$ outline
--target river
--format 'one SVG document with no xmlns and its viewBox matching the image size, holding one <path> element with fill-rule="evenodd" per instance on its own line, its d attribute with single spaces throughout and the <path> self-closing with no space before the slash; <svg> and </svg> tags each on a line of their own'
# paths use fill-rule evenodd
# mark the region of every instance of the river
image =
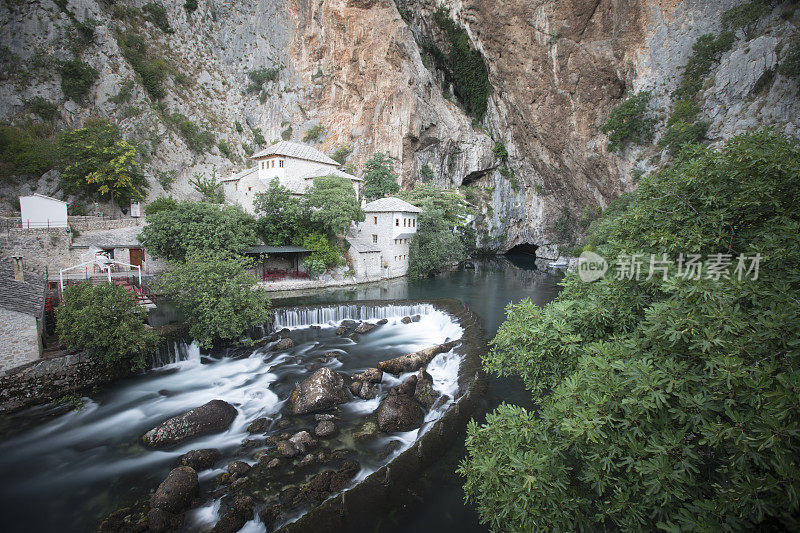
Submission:
<svg viewBox="0 0 800 533">
<path fill-rule="evenodd" d="M 210 359 L 194 351 L 185 361 L 110 385 L 90 395 L 82 409 L 72 412 L 50 406 L 38 407 L 0 420 L 0 506 L 7 531 L 90 531 L 97 517 L 146 494 L 168 471 L 178 454 L 191 448 L 215 447 L 232 452 L 246 433 L 243 427 L 234 427 L 223 436 L 211 436 L 170 452 L 151 452 L 142 448 L 137 437 L 158 421 L 204 402 L 211 386 L 215 396 L 236 403 L 249 420 L 279 406 L 278 398 L 289 393 L 281 389 L 283 379 L 295 371 L 282 367 L 280 361 L 250 357 Z M 530 256 L 479 259 L 474 262 L 474 268 L 458 270 L 425 280 L 398 279 L 358 288 L 332 289 L 309 296 L 276 300 L 275 305 L 302 305 L 359 300 L 379 300 L 455 298 L 482 318 L 488 339 L 493 336 L 504 319 L 506 304 L 528 298 L 542 306 L 557 294 L 559 277 L 537 270 Z M 456 446 L 409 491 L 409 496 L 377 527 L 384 531 L 485 531 L 473 509 L 464 504 L 460 480 L 453 472 L 465 452 L 463 446 Z M 502 401 L 530 406 L 531 399 L 519 380 L 490 377 L 485 400 L 475 415 L 479 420 Z M 395 344 L 399 354 L 440 341 L 436 328 L 427 328 L 419 339 L 402 339 L 408 344 Z M 205 474 L 209 483 L 217 471 Z"/>
</svg>

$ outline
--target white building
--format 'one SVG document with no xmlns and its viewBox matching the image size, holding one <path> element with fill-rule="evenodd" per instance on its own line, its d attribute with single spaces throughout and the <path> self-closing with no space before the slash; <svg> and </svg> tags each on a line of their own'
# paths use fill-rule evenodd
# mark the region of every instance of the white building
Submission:
<svg viewBox="0 0 800 533">
<path fill-rule="evenodd" d="M 34 193 L 33 195 L 19 197 L 21 214 L 22 228 L 28 228 L 68 227 L 67 203 L 57 199 L 39 194 Z"/>
<path fill-rule="evenodd" d="M 322 152 L 308 145 L 287 141 L 281 141 L 253 155 L 251 159 L 255 161 L 255 166 L 222 180 L 223 189 L 227 201 L 240 204 L 247 212 L 254 213 L 253 202 L 256 193 L 265 192 L 273 178 L 278 178 L 279 182 L 297 196 L 303 195 L 308 188 L 313 185 L 313 178 L 331 175 L 341 176 L 351 180 L 358 197 L 362 179 L 340 170 L 340 164 Z"/>
<path fill-rule="evenodd" d="M 348 253 L 357 276 L 371 279 L 376 278 L 391 278 L 407 274 L 409 264 L 408 257 L 410 244 L 417 231 L 417 219 L 420 209 L 396 197 L 386 197 L 371 202 L 362 207 L 367 218 L 348 234 L 347 239 L 351 246 Z"/>
</svg>

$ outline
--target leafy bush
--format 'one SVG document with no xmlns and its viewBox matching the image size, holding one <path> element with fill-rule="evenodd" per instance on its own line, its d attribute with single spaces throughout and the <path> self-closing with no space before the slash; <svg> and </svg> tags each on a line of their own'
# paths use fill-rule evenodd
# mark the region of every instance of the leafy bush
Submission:
<svg viewBox="0 0 800 533">
<path fill-rule="evenodd" d="M 228 340 L 237 339 L 251 327 L 265 324 L 270 316 L 270 301 L 265 291 L 253 289 L 257 281 L 254 275 L 247 271 L 254 265 L 252 259 L 206 250 L 195 250 L 186 255 L 186 262 L 173 262 L 159 283 L 159 287 L 169 296 L 186 318 L 190 334 L 201 346 L 210 347 L 218 339 Z"/>
<path fill-rule="evenodd" d="M 89 91 L 91 87 L 99 77 L 98 71 L 80 59 L 76 58 L 74 59 L 61 61 L 59 64 L 59 69 L 61 76 L 61 88 L 64 95 L 70 98 L 78 100 L 82 99 Z"/>
<path fill-rule="evenodd" d="M 0 126 L 0 175 L 4 178 L 14 175 L 34 175 L 39 176 L 55 167 L 59 159 L 55 141 L 51 135 L 51 127 L 40 123 L 18 127 L 12 126 Z"/>
<path fill-rule="evenodd" d="M 349 154 L 352 152 L 352 148 L 346 145 L 338 145 L 331 158 L 338 162 L 340 165 L 344 163 Z"/>
<path fill-rule="evenodd" d="M 235 131 L 240 134 L 243 133 L 243 127 L 241 123 L 237 120 L 234 123 Z"/>
<path fill-rule="evenodd" d="M 194 190 L 202 194 L 205 201 L 216 204 L 220 204 L 224 202 L 224 193 L 221 182 L 217 178 L 215 168 L 210 176 L 197 172 L 190 178 L 189 183 Z"/>
<path fill-rule="evenodd" d="M 472 421 L 468 429 L 468 456 L 460 466 L 468 499 L 478 504 L 481 520 L 496 530 L 742 531 L 794 529 L 800 507 L 796 457 L 800 456 L 800 408 L 796 400 L 800 382 L 800 349 L 795 332 L 800 330 L 800 241 L 796 238 L 800 228 L 800 148 L 794 140 L 766 130 L 733 138 L 719 151 L 699 146 L 683 151 L 670 167 L 644 177 L 622 206 L 605 213 L 591 234 L 600 254 L 612 263 L 621 253 L 690 254 L 732 254 L 731 278 L 677 276 L 675 264 L 666 280 L 659 274 L 647 280 L 614 279 L 613 272 L 595 283 L 584 283 L 569 273 L 557 299 L 541 309 L 528 300 L 510 306 L 484 363 L 492 372 L 520 375 L 540 405 L 537 413 L 503 404 L 481 426 Z M 759 252 L 765 267 L 757 278 L 732 274 L 739 254 L 751 257 Z"/>
<path fill-rule="evenodd" d="M 756 0 L 732 8 L 725 11 L 722 15 L 721 20 L 724 27 L 729 30 L 734 30 L 744 28 L 747 34 L 747 27 L 751 26 L 772 10 L 764 1 Z"/>
<path fill-rule="evenodd" d="M 253 140 L 254 143 L 259 146 L 262 146 L 266 144 L 266 141 L 260 129 L 261 128 L 253 128 L 252 130 L 254 135 Z"/>
<path fill-rule="evenodd" d="M 210 149 L 215 144 L 216 138 L 213 132 L 198 125 L 182 114 L 178 112 L 164 115 L 165 120 L 171 125 L 176 128 L 189 149 L 197 153 L 203 153 Z"/>
<path fill-rule="evenodd" d="M 310 223 L 310 212 L 300 199 L 293 196 L 287 188 L 282 186 L 277 178 L 273 178 L 265 192 L 256 194 L 253 202 L 254 210 L 258 217 L 257 223 L 259 235 L 267 245 L 278 246 L 288 245 L 296 240 L 302 244 L 302 236 L 307 234 Z"/>
<path fill-rule="evenodd" d="M 425 277 L 434 275 L 446 269 L 451 265 L 463 260 L 467 254 L 464 244 L 457 234 L 453 233 L 453 226 L 449 223 L 442 210 L 436 208 L 432 200 L 427 200 L 420 206 L 423 210 L 419 215 L 417 221 L 417 232 L 409 247 L 409 275 L 413 277 Z"/>
<path fill-rule="evenodd" d="M 71 22 L 67 29 L 66 34 L 67 46 L 75 56 L 79 56 L 87 47 L 94 43 L 95 39 L 95 26 L 100 23 L 92 18 L 85 21 L 78 21 L 72 14 L 68 12 Z"/>
<path fill-rule="evenodd" d="M 303 142 L 318 142 L 321 138 L 324 133 L 324 128 L 321 124 L 317 124 L 308 130 L 303 138 Z"/>
<path fill-rule="evenodd" d="M 197 10 L 198 6 L 198 0 L 186 0 L 184 4 L 184 7 L 190 14 Z"/>
<path fill-rule="evenodd" d="M 37 115 L 45 121 L 53 121 L 56 116 L 57 110 L 57 105 L 40 96 L 36 96 L 24 102 L 25 107 L 31 112 Z"/>
<path fill-rule="evenodd" d="M 450 47 L 450 54 L 446 57 L 432 44 L 427 48 L 433 52 L 432 56 L 438 68 L 442 70 L 447 78 L 452 82 L 455 94 L 468 113 L 479 121 L 483 119 L 487 109 L 491 86 L 488 76 L 488 71 L 481 53 L 473 48 L 466 30 L 457 26 L 445 9 L 441 8 L 434 13 L 434 19 L 437 24 L 446 34 Z"/>
<path fill-rule="evenodd" d="M 163 211 L 171 210 L 177 208 L 178 202 L 170 197 L 163 197 L 163 196 L 155 199 L 149 203 L 145 207 L 145 213 L 148 217 L 156 213 Z"/>
<path fill-rule="evenodd" d="M 166 191 L 170 190 L 177 176 L 177 170 L 170 170 L 168 171 L 161 171 L 156 174 L 156 179 L 163 189 Z"/>
<path fill-rule="evenodd" d="M 622 150 L 626 144 L 631 143 L 642 145 L 652 142 L 654 131 L 655 119 L 648 116 L 651 93 L 647 91 L 641 91 L 632 96 L 622 103 L 613 108 L 608 119 L 601 127 L 601 131 L 609 136 L 608 151 L 615 151 Z"/>
<path fill-rule="evenodd" d="M 222 154 L 226 157 L 231 160 L 235 160 L 236 157 L 230 145 L 224 140 L 220 140 L 218 143 L 218 148 Z"/>
<path fill-rule="evenodd" d="M 133 91 L 135 84 L 133 80 L 128 79 L 128 80 L 123 81 L 118 90 L 117 94 L 111 96 L 109 100 L 116 105 L 120 106 L 131 101 Z"/>
<path fill-rule="evenodd" d="M 387 153 L 374 153 L 372 157 L 366 162 L 365 171 L 363 178 L 363 194 L 367 201 L 395 194 L 399 191 L 399 186 L 397 182 L 398 177 L 394 169 L 394 164 Z"/>
<path fill-rule="evenodd" d="M 686 64 L 682 69 L 682 78 L 677 88 L 672 94 L 673 100 L 684 100 L 694 98 L 702 87 L 703 81 L 710 71 L 714 63 L 718 61 L 723 53 L 731 49 L 735 39 L 734 33 L 729 30 L 719 35 L 705 34 L 698 38 L 693 46 L 691 54 Z"/>
<path fill-rule="evenodd" d="M 172 261 L 183 261 L 190 249 L 234 253 L 240 253 L 256 242 L 255 223 L 252 217 L 248 215 L 238 206 L 223 206 L 202 202 L 180 202 L 176 208 L 157 212 L 147 218 L 147 223 L 139 238 L 142 243 L 152 255 Z"/>
<path fill-rule="evenodd" d="M 155 100 L 159 100 L 166 96 L 165 81 L 169 68 L 168 64 L 164 59 L 153 54 L 142 36 L 134 33 L 126 33 L 118 32 L 117 41 L 123 55 L 128 61 L 135 72 L 139 75 L 142 84 L 149 95 Z"/>
<path fill-rule="evenodd" d="M 140 368 L 144 366 L 146 355 L 155 348 L 158 337 L 157 333 L 145 325 L 147 314 L 146 310 L 140 306 L 134 293 L 114 284 L 105 283 L 95 286 L 88 282 L 64 288 L 62 304 L 56 309 L 56 329 L 60 342 L 69 350 L 85 350 L 94 357 L 106 362 L 112 363 L 122 359 L 130 361 L 133 368 Z"/>
<path fill-rule="evenodd" d="M 276 67 L 264 67 L 252 70 L 248 72 L 248 77 L 251 81 L 246 90 L 250 94 L 257 93 L 261 91 L 265 83 L 275 81 L 277 80 L 280 68 Z"/>
<path fill-rule="evenodd" d="M 303 199 L 307 207 L 312 211 L 310 217 L 313 224 L 325 231 L 328 235 L 333 236 L 346 233 L 353 221 L 360 222 L 365 219 L 365 214 L 361 209 L 354 189 L 350 179 L 334 175 L 314 178 L 312 187 L 307 190 Z"/>
<path fill-rule="evenodd" d="M 778 68 L 778 72 L 784 76 L 796 80 L 800 80 L 800 38 L 792 44 L 786 57 L 781 63 Z"/>
<path fill-rule="evenodd" d="M 709 127 L 709 123 L 705 121 L 701 121 L 690 123 L 678 121 L 673 121 L 659 140 L 658 145 L 668 147 L 673 156 L 688 145 L 701 143 L 706 138 L 706 134 Z"/>
<path fill-rule="evenodd" d="M 292 136 L 293 130 L 292 126 L 291 125 L 281 132 L 281 138 L 284 140 L 290 140 Z"/>
<path fill-rule="evenodd" d="M 171 27 L 168 19 L 167 12 L 163 5 L 157 2 L 151 2 L 144 5 L 142 9 L 147 19 L 164 32 L 168 34 L 174 33 L 174 31 Z"/>
<path fill-rule="evenodd" d="M 303 261 L 312 273 L 318 274 L 324 272 L 328 269 L 344 265 L 345 262 L 338 248 L 331 237 L 318 232 L 314 232 L 305 236 L 302 242 L 302 246 L 312 251 L 308 258 Z"/>
<path fill-rule="evenodd" d="M 83 128 L 62 133 L 58 136 L 58 147 L 64 168 L 61 174 L 61 186 L 68 193 L 87 193 L 110 197 L 111 201 L 123 203 L 142 197 L 149 186 L 138 162 L 138 148 L 123 138 L 118 127 L 103 120 L 88 120 Z"/>
<path fill-rule="evenodd" d="M 508 153 L 506 148 L 504 144 L 500 142 L 495 142 L 493 150 L 494 157 L 504 163 L 508 158 Z"/>
<path fill-rule="evenodd" d="M 423 183 L 428 183 L 432 181 L 434 177 L 434 173 L 429 164 L 426 163 L 421 167 L 420 172 L 420 178 Z"/>
</svg>

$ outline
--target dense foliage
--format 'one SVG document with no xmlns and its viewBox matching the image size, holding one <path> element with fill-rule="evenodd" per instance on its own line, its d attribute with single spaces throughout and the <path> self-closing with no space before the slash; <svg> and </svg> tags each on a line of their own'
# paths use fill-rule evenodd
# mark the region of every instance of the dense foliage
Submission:
<svg viewBox="0 0 800 533">
<path fill-rule="evenodd" d="M 176 200 L 171 197 L 166 197 L 162 196 L 155 199 L 149 203 L 145 207 L 145 213 L 148 217 L 158 212 L 163 211 L 169 210 L 177 208 L 178 204 Z"/>
<path fill-rule="evenodd" d="M 678 86 L 672 94 L 674 100 L 680 100 L 694 98 L 702 87 L 703 81 L 710 71 L 712 67 L 720 58 L 723 53 L 731 49 L 735 40 L 734 32 L 726 31 L 717 36 L 710 34 L 705 34 L 699 37 L 692 47 L 692 53 L 683 67 L 681 80 Z"/>
<path fill-rule="evenodd" d="M 189 183 L 195 191 L 199 192 L 206 202 L 220 204 L 224 202 L 224 192 L 222 188 L 222 184 L 217 178 L 215 168 L 210 175 L 197 172 L 189 179 Z"/>
<path fill-rule="evenodd" d="M 64 288 L 62 304 L 56 310 L 56 329 L 60 342 L 69 350 L 86 350 L 93 356 L 107 362 L 112 362 L 122 359 L 129 359 L 133 367 L 142 367 L 145 362 L 145 356 L 155 347 L 158 337 L 157 333 L 145 325 L 146 310 L 138 304 L 136 297 L 133 293 L 117 285 L 105 283 L 95 286 L 88 282 Z"/>
<path fill-rule="evenodd" d="M 393 162 L 387 153 L 375 153 L 366 163 L 363 177 L 364 183 L 363 195 L 369 201 L 396 194 L 399 190 L 399 186 L 397 182 L 398 177 L 395 171 Z"/>
<path fill-rule="evenodd" d="M 219 252 L 239 253 L 256 242 L 255 222 L 238 206 L 223 206 L 202 202 L 182 202 L 172 209 L 162 210 L 148 216 L 146 224 L 139 239 L 151 255 L 173 261 L 182 261 L 190 250 L 199 250 Z"/>
<path fill-rule="evenodd" d="M 316 232 L 312 232 L 302 237 L 299 242 L 303 247 L 313 252 L 304 261 L 306 265 L 312 273 L 317 274 L 321 273 L 330 268 L 341 266 L 344 264 L 344 259 L 339 249 L 331 236 Z"/>
<path fill-rule="evenodd" d="M 613 108 L 607 120 L 600 128 L 602 132 L 608 134 L 609 138 L 608 150 L 612 151 L 621 150 L 629 143 L 640 144 L 647 144 L 653 140 L 655 120 L 649 116 L 649 104 L 651 95 L 649 91 L 643 91 L 637 93 Z"/>
<path fill-rule="evenodd" d="M 281 246 L 290 244 L 307 233 L 310 222 L 310 211 L 300 199 L 293 196 L 289 190 L 280 184 L 278 178 L 273 178 L 265 192 L 256 194 L 253 203 L 255 212 L 258 217 L 257 224 L 258 233 L 266 245 Z"/>
<path fill-rule="evenodd" d="M 33 123 L 26 125 L 16 126 L 6 125 L 0 126 L 0 176 L 6 178 L 16 175 L 40 175 L 55 167 L 59 159 L 58 154 L 56 140 L 53 138 L 51 128 L 44 124 L 38 123 Z"/>
<path fill-rule="evenodd" d="M 528 300 L 508 307 L 508 318 L 496 335 L 485 365 L 496 373 L 521 375 L 541 407 L 537 413 L 504 404 L 481 425 L 470 423 L 467 440 L 468 456 L 460 467 L 469 501 L 477 502 L 482 520 L 496 530 L 609 530 L 724 531 L 797 529 L 800 487 L 800 249 L 800 149 L 795 141 L 768 131 L 734 137 L 720 151 L 698 146 L 685 147 L 670 166 L 643 178 L 638 189 L 616 208 L 607 211 L 592 234 L 592 244 L 611 263 L 624 260 L 623 253 L 666 254 L 675 262 L 681 254 L 730 254 L 730 277 L 716 277 L 707 269 L 698 277 L 678 275 L 676 263 L 647 280 L 647 255 L 641 279 L 617 279 L 613 267 L 603 280 L 588 284 L 569 274 L 557 299 L 541 310 Z M 749 257 L 761 254 L 760 275 L 736 275 L 739 253 Z"/>
<path fill-rule="evenodd" d="M 468 114 L 472 115 L 476 120 L 481 121 L 486 113 L 491 86 L 488 75 L 488 71 L 481 53 L 473 47 L 466 30 L 458 26 L 450 17 L 446 10 L 440 9 L 434 13 L 434 20 L 446 36 L 450 47 L 450 53 L 445 56 L 435 45 L 430 44 L 426 47 L 436 63 L 437 67 L 443 71 L 447 80 L 452 83 L 455 95 L 464 107 Z"/>
<path fill-rule="evenodd" d="M 72 193 L 95 193 L 121 203 L 141 198 L 148 185 L 137 159 L 138 154 L 136 146 L 121 137 L 121 132 L 117 126 L 104 121 L 88 121 L 83 128 L 60 134 L 58 138 L 59 151 L 64 167 L 61 176 L 61 185 L 65 191 Z"/>
<path fill-rule="evenodd" d="M 355 190 L 350 179 L 333 175 L 314 178 L 313 185 L 306 192 L 304 201 L 311 210 L 310 220 L 318 228 L 331 235 L 345 234 L 349 228 L 352 222 L 360 222 L 365 219 L 365 215 L 361 208 L 357 198 Z"/>
<path fill-rule="evenodd" d="M 82 99 L 89 91 L 91 87 L 99 77 L 98 71 L 80 59 L 74 58 L 75 59 L 66 60 L 59 62 L 59 69 L 61 76 L 61 88 L 63 93 L 66 97 L 78 100 Z"/>
<path fill-rule="evenodd" d="M 173 262 L 159 283 L 160 288 L 169 296 L 186 318 L 190 334 L 201 346 L 210 347 L 216 339 L 230 340 L 239 338 L 252 326 L 263 325 L 269 318 L 269 299 L 265 291 L 254 289 L 257 279 L 247 271 L 253 264 L 251 259 L 212 250 L 194 250 L 187 254 L 185 262 Z"/>
<path fill-rule="evenodd" d="M 165 80 L 169 70 L 169 65 L 165 60 L 150 49 L 144 37 L 135 33 L 121 32 L 117 34 L 117 40 L 121 53 L 128 61 L 133 69 L 137 73 L 144 88 L 152 99 L 159 100 L 166 96 Z"/>
</svg>

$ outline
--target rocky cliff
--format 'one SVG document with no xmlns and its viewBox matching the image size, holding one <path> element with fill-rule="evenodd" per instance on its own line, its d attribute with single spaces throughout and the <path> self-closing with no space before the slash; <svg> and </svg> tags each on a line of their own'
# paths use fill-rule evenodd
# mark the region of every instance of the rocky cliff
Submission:
<svg viewBox="0 0 800 533">
<path fill-rule="evenodd" d="M 163 14 L 144 1 L 110 2 L 103 0 L 10 0 L 0 4 L 0 121 L 40 120 L 29 105 L 36 96 L 56 105 L 55 125 L 60 129 L 79 127 L 90 115 L 109 118 L 145 147 L 145 169 L 151 183 L 150 198 L 167 193 L 182 197 L 197 195 L 187 182 L 195 172 L 223 176 L 245 165 L 247 154 L 260 143 L 282 138 L 312 142 L 331 154 L 340 145 L 352 149 L 347 161 L 358 169 L 376 151 L 387 151 L 395 161 L 404 188 L 423 178 L 443 187 L 463 186 L 479 209 L 479 245 L 490 250 L 505 250 L 524 243 L 539 247 L 540 256 L 556 256 L 556 244 L 567 244 L 599 209 L 621 193 L 634 187 L 636 176 L 653 168 L 666 153 L 658 145 L 627 146 L 620 152 L 610 152 L 601 128 L 612 108 L 639 91 L 649 90 L 657 140 L 672 109 L 671 95 L 699 36 L 723 32 L 722 15 L 742 0 L 594 0 L 536 1 L 422 0 L 241 0 L 234 2 L 201 1 L 193 12 L 181 2 L 163 2 Z M 800 104 L 796 82 L 777 71 L 798 38 L 797 2 L 773 2 L 745 27 L 736 28 L 733 44 L 713 61 L 696 98 L 709 125 L 707 136 L 713 142 L 755 126 L 771 125 L 794 135 L 800 130 Z M 84 98 L 66 98 L 57 65 L 77 56 L 100 73 Z M 8 198 L 31 190 L 57 194 L 57 180 L 51 174 L 4 183 L 2 193 Z M 146 84 L 129 36 L 141 36 L 137 50 L 150 62 L 161 61 L 160 98 Z M 215 137 L 201 146 L 187 139 L 186 121 Z M 80 45 L 80 29 L 91 24 L 93 37 Z"/>
</svg>

